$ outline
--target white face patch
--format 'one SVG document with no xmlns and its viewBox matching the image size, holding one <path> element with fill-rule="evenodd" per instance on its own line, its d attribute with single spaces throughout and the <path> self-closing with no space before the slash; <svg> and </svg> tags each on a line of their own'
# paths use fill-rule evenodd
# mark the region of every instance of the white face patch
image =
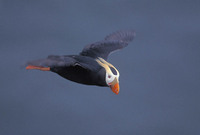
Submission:
<svg viewBox="0 0 200 135">
<path fill-rule="evenodd" d="M 112 83 L 116 77 L 117 76 L 111 73 L 111 74 L 106 73 L 106 83 L 109 85 L 113 84 Z"/>
<path fill-rule="evenodd" d="M 101 65 L 101 66 L 105 68 L 106 72 L 106 76 L 105 79 L 107 84 L 110 85 L 115 81 L 115 77 L 117 82 L 118 82 L 119 74 L 118 70 L 111 64 L 104 60 L 105 59 L 99 58 L 95 60 Z"/>
</svg>

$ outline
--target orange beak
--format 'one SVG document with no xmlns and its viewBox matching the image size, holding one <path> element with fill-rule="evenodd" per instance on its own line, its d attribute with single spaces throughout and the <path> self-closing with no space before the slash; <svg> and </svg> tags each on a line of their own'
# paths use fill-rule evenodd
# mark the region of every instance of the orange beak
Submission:
<svg viewBox="0 0 200 135">
<path fill-rule="evenodd" d="M 118 95 L 119 91 L 119 83 L 118 82 L 114 84 L 111 84 L 110 86 L 111 90 L 116 94 Z"/>
</svg>

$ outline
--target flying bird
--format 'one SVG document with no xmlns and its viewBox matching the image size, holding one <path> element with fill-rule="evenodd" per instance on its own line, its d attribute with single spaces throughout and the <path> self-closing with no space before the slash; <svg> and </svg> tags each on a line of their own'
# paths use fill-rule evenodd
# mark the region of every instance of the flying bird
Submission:
<svg viewBox="0 0 200 135">
<path fill-rule="evenodd" d="M 79 83 L 89 85 L 93 85 L 110 87 L 112 91 L 116 94 L 120 93 L 119 92 L 119 76 L 120 76 L 119 72 L 113 65 L 106 61 L 109 55 L 109 54 L 117 50 L 119 50 L 127 46 L 129 42 L 130 42 L 134 39 L 135 34 L 134 30 L 126 30 L 122 31 L 118 31 L 106 36 L 104 40 L 90 44 L 84 47 L 82 51 L 77 55 L 65 55 L 61 56 L 55 55 L 51 55 L 44 59 L 35 60 L 27 62 L 26 70 L 34 69 L 44 71 L 49 71 L 54 72 L 63 77 L 69 80 Z"/>
</svg>

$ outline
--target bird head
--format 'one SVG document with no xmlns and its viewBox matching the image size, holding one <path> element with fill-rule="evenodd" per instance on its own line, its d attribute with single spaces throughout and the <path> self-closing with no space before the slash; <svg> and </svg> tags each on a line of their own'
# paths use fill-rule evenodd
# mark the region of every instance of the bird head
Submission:
<svg viewBox="0 0 200 135">
<path fill-rule="evenodd" d="M 106 84 L 108 85 L 115 94 L 118 94 L 119 92 L 119 73 L 118 71 L 114 66 L 103 59 L 101 58 L 99 58 L 96 60 L 99 64 L 100 65 L 104 68 L 106 72 L 105 79 Z"/>
</svg>

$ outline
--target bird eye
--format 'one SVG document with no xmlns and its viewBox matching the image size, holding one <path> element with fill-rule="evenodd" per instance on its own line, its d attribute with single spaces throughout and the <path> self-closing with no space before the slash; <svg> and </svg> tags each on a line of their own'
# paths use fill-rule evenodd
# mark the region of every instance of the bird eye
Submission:
<svg viewBox="0 0 200 135">
<path fill-rule="evenodd" d="M 108 78 L 111 78 L 111 75 L 108 75 Z"/>
</svg>

